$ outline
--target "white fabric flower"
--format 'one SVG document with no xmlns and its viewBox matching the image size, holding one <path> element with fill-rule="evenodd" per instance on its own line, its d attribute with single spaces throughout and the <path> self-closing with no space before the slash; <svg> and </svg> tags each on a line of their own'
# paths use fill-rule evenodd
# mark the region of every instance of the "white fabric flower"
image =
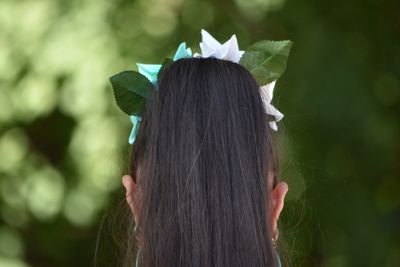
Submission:
<svg viewBox="0 0 400 267">
<path fill-rule="evenodd" d="M 202 38 L 202 42 L 200 44 L 201 51 L 202 55 L 194 55 L 196 56 L 200 56 L 205 58 L 210 57 L 214 57 L 218 59 L 228 60 L 233 62 L 238 63 L 241 57 L 245 52 L 239 49 L 237 40 L 236 35 L 232 35 L 232 36 L 228 41 L 223 44 L 219 43 L 216 39 L 203 29 L 201 31 Z"/>
<path fill-rule="evenodd" d="M 281 112 L 274 107 L 271 103 L 273 97 L 273 93 L 276 81 L 274 81 L 270 83 L 260 87 L 261 95 L 266 113 L 273 116 L 276 119 L 270 122 L 270 127 L 276 132 L 278 128 L 276 122 L 280 121 L 284 116 Z"/>
<path fill-rule="evenodd" d="M 202 40 L 200 44 L 201 54 L 195 54 L 194 57 L 201 57 L 205 58 L 210 57 L 214 57 L 218 59 L 227 60 L 231 61 L 235 63 L 239 63 L 240 59 L 245 52 L 239 49 L 237 40 L 236 35 L 232 35 L 230 39 L 223 44 L 219 42 L 211 35 L 203 29 L 201 30 Z M 275 108 L 271 103 L 273 96 L 273 91 L 275 86 L 276 80 L 270 83 L 260 87 L 260 91 L 263 102 L 264 108 L 266 113 L 273 116 L 274 120 L 269 122 L 271 128 L 276 132 L 278 128 L 276 122 L 280 121 L 284 115 Z"/>
</svg>

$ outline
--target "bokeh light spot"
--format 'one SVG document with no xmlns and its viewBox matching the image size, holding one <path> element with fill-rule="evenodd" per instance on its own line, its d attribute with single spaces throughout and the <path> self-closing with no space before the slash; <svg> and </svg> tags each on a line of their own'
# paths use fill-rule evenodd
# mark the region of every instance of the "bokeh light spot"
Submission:
<svg viewBox="0 0 400 267">
<path fill-rule="evenodd" d="M 241 11 L 251 19 L 260 19 L 266 12 L 279 9 L 283 6 L 284 2 L 284 0 L 235 0 L 236 3 Z"/>
<path fill-rule="evenodd" d="M 96 204 L 93 202 L 97 201 L 91 197 L 89 193 L 82 190 L 76 189 L 72 189 L 68 194 L 65 201 L 64 213 L 67 219 L 72 223 L 79 226 L 85 226 L 90 224 L 94 218 L 96 210 Z"/>
<path fill-rule="evenodd" d="M 22 256 L 23 252 L 23 243 L 17 231 L 9 227 L 3 226 L 1 227 L 0 228 L 0 254 L 2 255 L 6 255 L 12 257 L 17 257 Z"/>
<path fill-rule="evenodd" d="M 143 21 L 143 28 L 148 35 L 155 37 L 160 37 L 165 36 L 171 33 L 175 29 L 177 22 L 177 18 L 175 13 L 167 6 L 154 6 L 148 10 L 145 17 Z"/>
<path fill-rule="evenodd" d="M 26 263 L 22 261 L 24 260 L 17 258 L 5 257 L 0 255 L 0 266 L 3 267 L 27 267 L 31 266 Z"/>
<path fill-rule="evenodd" d="M 33 215 L 38 219 L 44 221 L 53 218 L 61 210 L 65 187 L 63 178 L 58 171 L 48 166 L 47 166 L 37 170 L 32 170 L 27 179 L 25 186 L 25 194 L 28 206 Z"/>
<path fill-rule="evenodd" d="M 27 152 L 27 148 L 28 144 L 27 139 L 23 131 L 18 128 L 14 128 L 4 133 L 0 138 L 0 171 L 8 173 L 13 173 L 17 170 L 25 156 Z"/>
</svg>

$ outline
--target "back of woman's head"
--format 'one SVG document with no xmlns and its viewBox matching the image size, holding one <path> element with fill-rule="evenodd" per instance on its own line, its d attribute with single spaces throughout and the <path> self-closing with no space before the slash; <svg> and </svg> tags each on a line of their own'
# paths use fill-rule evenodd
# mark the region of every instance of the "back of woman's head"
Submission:
<svg viewBox="0 0 400 267">
<path fill-rule="evenodd" d="M 268 172 L 276 172 L 277 163 L 271 129 L 268 125 L 268 118 L 265 112 L 257 83 L 249 72 L 239 64 L 212 58 L 190 58 L 178 60 L 161 72 L 156 92 L 146 107 L 136 141 L 133 145 L 131 171 L 143 193 L 139 226 L 141 242 L 140 266 L 150 267 L 157 266 L 169 267 L 240 266 L 262 267 L 275 265 L 275 258 L 271 239 L 268 210 L 269 201 L 267 179 Z"/>
</svg>

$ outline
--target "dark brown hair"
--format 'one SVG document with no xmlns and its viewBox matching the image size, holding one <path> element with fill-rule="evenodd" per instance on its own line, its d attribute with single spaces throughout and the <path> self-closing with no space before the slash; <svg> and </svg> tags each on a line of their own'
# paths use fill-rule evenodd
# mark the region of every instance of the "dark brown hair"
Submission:
<svg viewBox="0 0 400 267">
<path fill-rule="evenodd" d="M 272 131 L 268 125 L 269 118 L 264 111 L 258 85 L 250 73 L 239 64 L 213 58 L 189 58 L 176 61 L 163 71 L 157 85 L 157 91 L 147 105 L 132 151 L 131 174 L 141 188 L 143 199 L 141 210 L 139 227 L 142 244 L 139 266 L 148 267 L 232 267 L 259 267 L 276 266 L 276 260 L 271 238 L 268 209 L 269 199 L 267 184 L 268 171 L 277 173 L 277 159 Z M 125 266 L 133 266 L 135 262 L 135 253 L 132 240 L 127 249 Z M 135 177 L 140 166 L 140 178 Z"/>
</svg>

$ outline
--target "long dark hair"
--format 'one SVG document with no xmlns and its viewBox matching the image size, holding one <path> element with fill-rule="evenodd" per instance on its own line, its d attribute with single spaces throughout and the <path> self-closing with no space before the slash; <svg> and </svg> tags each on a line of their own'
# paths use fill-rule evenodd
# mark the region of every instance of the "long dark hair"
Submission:
<svg viewBox="0 0 400 267">
<path fill-rule="evenodd" d="M 258 85 L 250 73 L 239 64 L 213 58 L 189 58 L 176 61 L 163 71 L 157 85 L 157 91 L 146 107 L 135 143 L 132 148 L 131 174 L 138 183 L 143 194 L 139 226 L 141 244 L 140 267 L 197 267 L 212 266 L 259 267 L 276 266 L 276 260 L 271 238 L 269 219 L 269 197 L 267 185 L 267 176 L 269 172 L 277 173 L 277 159 L 272 131 L 268 125 L 269 118 L 264 111 Z M 134 247 L 129 245 L 126 255 L 126 266 L 134 265 Z M 137 178 L 138 167 L 140 174 Z"/>
</svg>

